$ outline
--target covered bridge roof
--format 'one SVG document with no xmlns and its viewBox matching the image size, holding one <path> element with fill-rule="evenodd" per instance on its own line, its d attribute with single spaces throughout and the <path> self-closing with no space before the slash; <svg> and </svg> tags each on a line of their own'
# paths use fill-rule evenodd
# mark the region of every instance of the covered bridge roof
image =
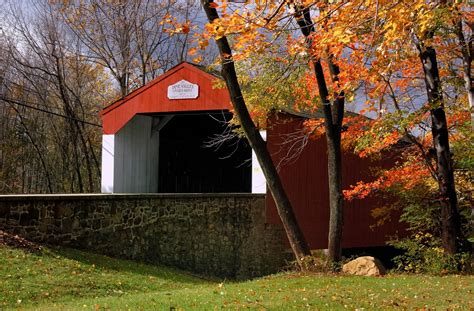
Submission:
<svg viewBox="0 0 474 311">
<path fill-rule="evenodd" d="M 104 134 L 115 134 L 128 122 L 137 114 L 169 113 L 176 112 L 220 110 L 229 110 L 231 107 L 230 97 L 226 88 L 213 88 L 214 80 L 218 78 L 214 75 L 206 72 L 194 65 L 186 62 L 182 62 L 157 78 L 103 109 L 100 114 L 103 122 L 103 130 Z"/>
</svg>

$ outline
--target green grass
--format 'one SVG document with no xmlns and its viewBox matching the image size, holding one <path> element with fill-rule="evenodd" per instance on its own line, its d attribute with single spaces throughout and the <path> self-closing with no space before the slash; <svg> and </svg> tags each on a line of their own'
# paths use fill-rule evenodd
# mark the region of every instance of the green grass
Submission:
<svg viewBox="0 0 474 311">
<path fill-rule="evenodd" d="M 212 310 L 216 308 L 271 310 L 332 309 L 419 309 L 423 307 L 441 309 L 462 309 L 469 310 L 474 308 L 474 276 L 465 276 L 390 275 L 377 278 L 334 275 L 285 273 L 246 282 L 220 282 L 203 280 L 172 269 L 151 266 L 68 249 L 54 251 L 48 249 L 41 255 L 28 254 L 20 250 L 0 246 L 0 309 L 71 310 L 169 310 L 173 307 L 177 310 Z"/>
</svg>

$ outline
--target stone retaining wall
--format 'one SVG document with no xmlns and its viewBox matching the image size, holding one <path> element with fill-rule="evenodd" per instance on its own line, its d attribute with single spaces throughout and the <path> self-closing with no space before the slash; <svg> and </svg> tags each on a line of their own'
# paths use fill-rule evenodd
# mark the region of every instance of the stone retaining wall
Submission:
<svg viewBox="0 0 474 311">
<path fill-rule="evenodd" d="M 245 279 L 268 274 L 275 272 L 284 265 L 284 252 L 283 233 L 280 229 L 267 224 L 265 220 L 265 199 L 263 195 L 241 194 L 147 194 L 142 195 L 114 194 L 94 194 L 92 195 L 24 195 L 0 196 L 0 229 L 17 234 L 37 242 L 81 248 L 116 257 L 140 260 L 151 263 L 159 263 L 184 269 L 197 273 L 225 278 Z"/>
</svg>

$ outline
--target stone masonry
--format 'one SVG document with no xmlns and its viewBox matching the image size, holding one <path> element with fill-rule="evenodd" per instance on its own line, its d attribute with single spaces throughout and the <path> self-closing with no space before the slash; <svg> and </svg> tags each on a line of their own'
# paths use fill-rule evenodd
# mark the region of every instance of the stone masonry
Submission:
<svg viewBox="0 0 474 311">
<path fill-rule="evenodd" d="M 0 196 L 0 230 L 16 234 L 35 242 L 79 248 L 116 257 L 138 260 L 154 264 L 158 263 L 176 267 L 200 274 L 223 278 L 244 279 L 260 276 L 276 272 L 284 265 L 285 249 L 282 230 L 267 224 L 265 220 L 265 200 L 264 195 L 240 194 L 88 194 L 86 195 L 14 195 Z"/>
</svg>

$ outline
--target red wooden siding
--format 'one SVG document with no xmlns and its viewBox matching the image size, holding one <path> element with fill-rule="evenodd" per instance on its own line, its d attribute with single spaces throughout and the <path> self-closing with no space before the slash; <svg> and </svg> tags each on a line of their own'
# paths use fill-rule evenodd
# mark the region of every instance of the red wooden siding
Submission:
<svg viewBox="0 0 474 311">
<path fill-rule="evenodd" d="M 297 218 L 305 236 L 312 249 L 327 249 L 327 244 L 329 213 L 329 197 L 326 146 L 325 136 L 315 140 L 310 140 L 304 150 L 296 160 L 281 167 L 280 174 L 285 188 L 295 211 Z M 404 226 L 398 222 L 398 215 L 382 226 L 372 227 L 376 221 L 371 215 L 371 209 L 383 206 L 388 200 L 368 198 L 363 200 L 346 201 L 344 208 L 345 212 L 344 223 L 343 248 L 383 246 L 390 237 L 396 235 L 398 231 L 404 231 Z M 267 133 L 267 145 L 276 164 L 286 152 L 277 153 L 282 147 L 285 135 L 293 132 L 302 126 L 304 119 L 286 114 L 280 113 L 270 118 Z M 344 153 L 343 158 L 343 173 L 344 187 L 370 176 L 370 167 L 381 163 L 374 163 L 350 153 Z M 267 195 L 267 216 L 268 222 L 278 224 L 280 220 L 272 197 Z M 393 159 L 383 161 L 393 163 Z"/>
<path fill-rule="evenodd" d="M 102 110 L 101 115 L 103 123 L 103 130 L 104 134 L 114 134 L 120 130 L 134 115 L 144 113 L 175 112 L 217 110 L 229 110 L 231 106 L 230 103 L 230 98 L 226 89 L 216 89 L 212 87 L 214 81 L 216 77 L 203 71 L 195 66 L 185 62 L 178 65 L 144 86 L 136 90 L 125 97 Z M 171 100 L 167 98 L 167 87 L 183 79 L 199 86 L 199 96 L 195 99 L 175 99 Z"/>
</svg>

